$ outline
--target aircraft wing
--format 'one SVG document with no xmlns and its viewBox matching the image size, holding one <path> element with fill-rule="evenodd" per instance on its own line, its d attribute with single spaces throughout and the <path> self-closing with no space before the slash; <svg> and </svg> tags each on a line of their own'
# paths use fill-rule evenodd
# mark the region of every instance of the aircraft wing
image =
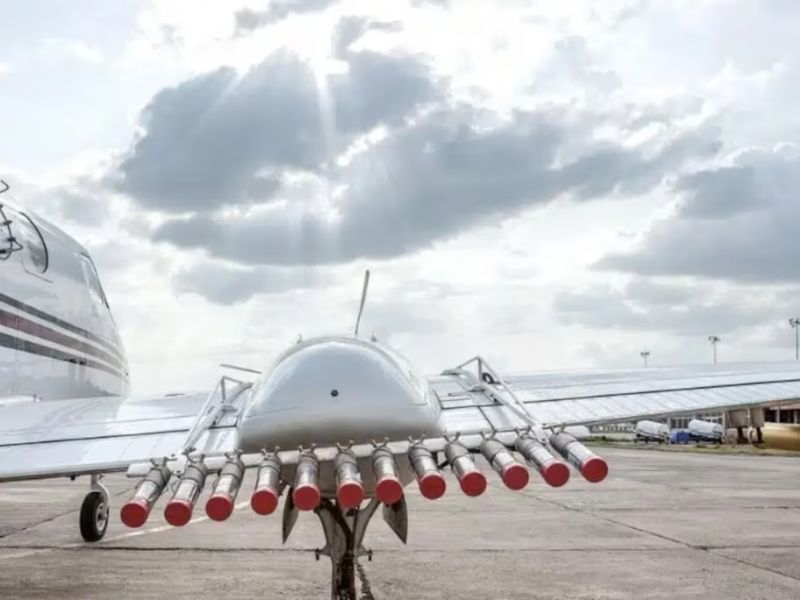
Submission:
<svg viewBox="0 0 800 600">
<path fill-rule="evenodd" d="M 800 397 L 800 370 L 796 364 L 777 363 L 716 366 L 712 368 L 691 366 L 607 371 L 570 371 L 500 376 L 479 357 L 470 362 L 427 379 L 441 408 L 439 422 L 443 436 L 418 442 L 433 452 L 441 451 L 456 434 L 465 448 L 477 452 L 485 433 L 494 430 L 496 439 L 512 448 L 520 429 L 532 428 L 547 440 L 547 432 L 573 425 L 589 425 L 795 403 Z M 203 455 L 210 470 L 219 470 L 225 462 L 225 454 L 235 450 L 237 419 L 249 396 L 250 384 L 224 379 L 211 394 L 197 393 L 141 398 L 97 398 L 47 402 L 19 399 L 0 399 L 0 481 L 125 471 L 131 476 L 143 476 L 151 466 L 151 460 L 170 458 L 170 468 L 180 471 L 186 460 L 183 454 Z M 385 446 L 395 455 L 405 454 L 416 441 L 390 439 Z M 302 454 L 298 450 L 282 450 L 277 456 L 290 472 Z M 318 447 L 313 451 L 321 462 L 332 461 L 339 450 L 335 447 Z M 357 458 L 369 457 L 375 449 L 371 443 L 351 447 Z M 261 453 L 240 457 L 247 468 L 260 464 Z"/>
<path fill-rule="evenodd" d="M 237 415 L 249 392 L 250 384 L 224 377 L 212 393 L 203 392 L 144 397 L 99 397 L 69 400 L 37 401 L 33 398 L 0 398 L 0 481 L 123 471 L 132 463 L 180 454 L 186 447 L 194 447 L 198 453 L 220 454 L 234 450 Z"/>
<path fill-rule="evenodd" d="M 429 379 L 442 407 L 441 424 L 446 431 L 477 431 L 489 429 L 504 430 L 527 427 L 532 420 L 545 428 L 579 425 L 593 425 L 777 405 L 797 402 L 800 397 L 800 366 L 796 363 L 749 363 L 708 366 L 685 366 L 612 370 L 565 371 L 500 377 L 481 359 L 477 357 L 461 366 Z"/>
</svg>

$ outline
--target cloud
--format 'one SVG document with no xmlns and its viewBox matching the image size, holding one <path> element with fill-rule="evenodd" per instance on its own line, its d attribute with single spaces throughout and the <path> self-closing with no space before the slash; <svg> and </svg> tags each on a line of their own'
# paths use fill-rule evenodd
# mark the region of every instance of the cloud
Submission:
<svg viewBox="0 0 800 600">
<path fill-rule="evenodd" d="M 216 304 L 230 305 L 246 301 L 255 296 L 263 294 L 277 294 L 299 289 L 318 287 L 329 281 L 328 277 L 316 271 L 265 267 L 253 268 L 243 268 L 206 260 L 194 264 L 178 272 L 173 279 L 173 286 L 178 293 L 195 293 Z"/>
<path fill-rule="evenodd" d="M 395 21 L 380 21 L 361 16 L 355 16 L 351 15 L 342 17 L 337 24 L 332 37 L 333 54 L 338 57 L 346 55 L 349 51 L 351 46 L 365 34 L 371 31 L 396 32 L 402 30 L 402 23 Z"/>
<path fill-rule="evenodd" d="M 610 142 L 584 142 L 582 150 L 566 159 L 562 147 L 590 137 L 592 129 L 603 125 L 603 119 L 572 119 L 562 110 L 519 112 L 501 123 L 468 106 L 434 112 L 360 153 L 332 181 L 342 190 L 334 199 L 335 215 L 326 215 L 297 206 L 265 207 L 242 214 L 198 214 L 189 218 L 167 222 L 156 231 L 156 239 L 187 248 L 204 248 L 219 257 L 248 264 L 319 264 L 347 262 L 359 258 L 390 258 L 425 248 L 477 225 L 506 218 L 525 208 L 549 202 L 564 194 L 585 201 L 616 193 L 633 194 L 649 190 L 689 159 L 716 152 L 715 132 L 705 129 L 680 132 L 658 149 L 630 147 Z"/>
<path fill-rule="evenodd" d="M 98 48 L 85 42 L 80 40 L 55 37 L 49 37 L 44 39 L 42 43 L 45 47 L 65 56 L 77 61 L 96 65 L 104 63 L 106 59 L 104 53 Z"/>
<path fill-rule="evenodd" d="M 242 9 L 235 13 L 236 30 L 240 33 L 248 33 L 281 20 L 293 14 L 300 14 L 321 11 L 336 3 L 336 0 L 271 0 L 268 7 L 264 10 Z"/>
<path fill-rule="evenodd" d="M 667 332 L 680 335 L 703 335 L 712 333 L 721 334 L 756 325 L 767 323 L 774 320 L 774 304 L 765 296 L 746 298 L 737 293 L 728 293 L 706 286 L 678 285 L 662 283 L 643 278 L 633 278 L 624 288 L 616 289 L 606 286 L 597 286 L 577 291 L 563 291 L 554 296 L 553 307 L 562 322 L 595 328 L 658 332 Z"/>
<path fill-rule="evenodd" d="M 796 196 L 800 185 L 800 153 L 795 145 L 785 143 L 772 150 L 752 150 L 741 153 L 728 165 L 706 169 L 680 179 L 676 188 L 684 195 L 675 215 L 655 223 L 632 252 L 607 255 L 595 265 L 599 270 L 614 270 L 649 275 L 687 275 L 747 282 L 794 283 L 800 276 L 800 236 L 797 232 L 800 221 L 800 202 Z"/>
<path fill-rule="evenodd" d="M 10 73 L 12 70 L 11 64 L 7 62 L 0 60 L 0 77 Z"/>
<path fill-rule="evenodd" d="M 99 227 L 108 219 L 110 213 L 108 204 L 98 197 L 96 193 L 86 189 L 71 186 L 55 191 L 61 208 L 61 213 L 66 219 L 85 225 Z"/>
<path fill-rule="evenodd" d="M 232 68 L 221 68 L 161 91 L 152 99 L 142 115 L 142 132 L 122 161 L 115 176 L 115 185 L 142 205 L 167 212 L 200 211 L 227 205 L 269 201 L 278 186 L 276 173 L 285 168 L 318 171 L 343 150 L 355 136 L 382 123 L 391 124 L 413 112 L 418 105 L 434 100 L 436 93 L 426 67 L 414 57 L 401 55 L 389 56 L 365 51 L 347 55 L 347 73 L 329 75 L 327 97 L 322 97 L 313 69 L 288 51 L 275 53 L 240 78 Z M 333 113 L 325 114 L 328 103 Z"/>
</svg>

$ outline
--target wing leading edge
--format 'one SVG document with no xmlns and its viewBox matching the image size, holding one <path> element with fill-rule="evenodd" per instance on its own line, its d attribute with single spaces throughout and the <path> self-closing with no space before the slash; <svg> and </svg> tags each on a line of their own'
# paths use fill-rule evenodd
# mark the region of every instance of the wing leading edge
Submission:
<svg viewBox="0 0 800 600">
<path fill-rule="evenodd" d="M 220 454 L 234 450 L 235 443 L 236 419 L 249 391 L 249 384 L 226 379 L 210 394 L 205 392 L 146 397 L 103 397 L 53 401 L 0 402 L 0 482 L 16 480 L 124 471 L 133 463 L 180 454 L 190 442 L 196 452 L 207 454 Z M 232 389 L 225 381 L 237 383 Z"/>
<path fill-rule="evenodd" d="M 531 424 L 501 402 L 503 396 L 510 396 L 523 406 L 529 418 L 546 428 L 579 425 L 594 425 L 709 412 L 736 410 L 797 402 L 800 397 L 800 368 L 794 363 L 755 363 L 731 365 L 712 369 L 695 366 L 607 371 L 568 371 L 503 377 L 502 382 L 478 359 L 478 374 L 463 367 L 448 371 L 442 375 L 430 378 L 429 382 L 436 393 L 442 408 L 441 422 L 446 431 L 523 428 Z"/>
</svg>

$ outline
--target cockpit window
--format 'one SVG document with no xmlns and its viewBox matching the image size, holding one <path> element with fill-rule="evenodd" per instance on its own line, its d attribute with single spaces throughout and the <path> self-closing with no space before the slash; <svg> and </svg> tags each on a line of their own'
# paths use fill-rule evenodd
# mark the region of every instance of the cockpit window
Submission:
<svg viewBox="0 0 800 600">
<path fill-rule="evenodd" d="M 109 306 L 94 265 L 90 258 L 86 255 L 81 254 L 79 256 L 84 276 L 90 295 L 96 303 L 101 304 L 107 307 Z"/>
<path fill-rule="evenodd" d="M 27 255 L 29 262 L 29 269 L 33 272 L 41 274 L 48 270 L 49 263 L 49 256 L 47 247 L 44 239 L 40 231 L 31 218 L 26 213 L 19 213 L 18 229 L 19 241 Z"/>
<path fill-rule="evenodd" d="M 6 259 L 14 253 L 20 252 L 23 258 L 24 269 L 34 274 L 42 274 L 48 269 L 49 261 L 48 250 L 44 238 L 39 229 L 30 217 L 26 214 L 16 210 L 7 205 L 0 204 L 0 259 Z"/>
</svg>

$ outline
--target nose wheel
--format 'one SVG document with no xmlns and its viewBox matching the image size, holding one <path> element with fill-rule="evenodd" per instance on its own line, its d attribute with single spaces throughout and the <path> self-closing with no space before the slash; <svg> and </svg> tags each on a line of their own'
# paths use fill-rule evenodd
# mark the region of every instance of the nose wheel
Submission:
<svg viewBox="0 0 800 600">
<path fill-rule="evenodd" d="M 108 494 L 105 488 L 99 481 L 99 476 L 93 475 L 91 485 L 92 489 L 85 497 L 81 506 L 79 520 L 80 532 L 83 539 L 88 542 L 97 542 L 103 538 L 107 530 L 109 518 L 109 507 Z"/>
</svg>

